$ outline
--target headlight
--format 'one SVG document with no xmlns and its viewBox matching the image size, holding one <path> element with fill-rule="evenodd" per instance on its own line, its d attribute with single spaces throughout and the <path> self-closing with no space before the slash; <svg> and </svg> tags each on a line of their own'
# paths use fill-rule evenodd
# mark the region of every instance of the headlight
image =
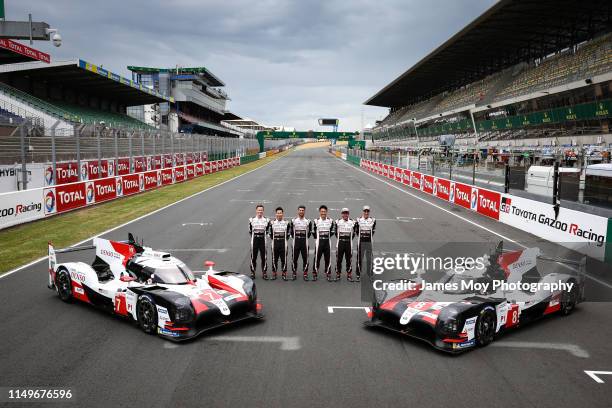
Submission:
<svg viewBox="0 0 612 408">
<path fill-rule="evenodd" d="M 176 301 L 175 319 L 174 317 L 175 322 L 188 322 L 194 319 L 195 313 L 193 310 L 190 300 L 187 298 L 181 298 Z"/>
</svg>

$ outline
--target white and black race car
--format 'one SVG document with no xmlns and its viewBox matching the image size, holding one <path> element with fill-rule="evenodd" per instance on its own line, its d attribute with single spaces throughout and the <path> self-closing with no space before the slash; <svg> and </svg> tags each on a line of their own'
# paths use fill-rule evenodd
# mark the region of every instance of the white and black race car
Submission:
<svg viewBox="0 0 612 408">
<path fill-rule="evenodd" d="M 426 341 L 436 348 L 447 352 L 461 352 L 477 346 L 486 346 L 505 331 L 517 328 L 550 314 L 557 313 L 564 315 L 572 313 L 578 303 L 584 300 L 585 260 L 579 261 L 543 257 L 537 247 L 517 251 L 505 252 L 501 242 L 494 252 L 487 256 L 488 262 L 484 267 L 473 267 L 460 274 L 450 269 L 437 281 L 445 287 L 456 288 L 451 290 L 429 289 L 415 279 L 412 289 L 396 291 L 384 290 L 376 293 L 366 326 L 371 327 L 381 327 Z M 520 289 L 502 289 L 493 289 L 495 280 L 502 283 L 514 284 Z M 564 283 L 564 289 L 549 290 L 546 284 Z M 540 271 L 538 263 L 553 264 L 549 271 Z M 487 291 L 466 289 L 471 287 L 487 287 Z M 523 289 L 534 284 L 537 290 L 532 291 Z"/>
<path fill-rule="evenodd" d="M 207 330 L 248 319 L 261 318 L 261 305 L 257 300 L 256 285 L 248 276 L 233 272 L 214 270 L 214 263 L 209 261 L 205 263 L 209 270 L 198 273 L 192 272 L 183 262 L 166 252 L 157 251 L 138 244 L 130 233 L 128 241 L 115 241 L 99 238 L 93 239 L 93 245 L 60 249 L 56 249 L 49 242 L 49 275 L 48 287 L 56 291 L 61 300 L 68 302 L 76 300 L 90 304 L 138 323 L 142 330 L 150 334 L 156 333 L 171 340 L 181 340 L 194 337 Z M 57 254 L 95 249 L 95 260 L 91 265 L 83 262 L 57 263 Z"/>
</svg>

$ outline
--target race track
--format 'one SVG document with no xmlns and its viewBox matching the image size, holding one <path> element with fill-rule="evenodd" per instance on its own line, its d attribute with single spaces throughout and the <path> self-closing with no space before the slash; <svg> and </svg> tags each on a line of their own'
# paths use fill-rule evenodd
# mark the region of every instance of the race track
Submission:
<svg viewBox="0 0 612 408">
<path fill-rule="evenodd" d="M 265 320 L 214 331 L 188 343 L 176 344 L 143 333 L 135 326 L 84 305 L 66 305 L 47 287 L 46 263 L 41 262 L 0 280 L 2 334 L 0 386 L 59 386 L 73 388 L 79 406 L 100 407 L 232 406 L 237 407 L 371 407 L 375 406 L 426 407 L 610 407 L 612 399 L 612 376 L 602 377 L 604 384 L 595 383 L 583 370 L 612 371 L 612 323 L 610 303 L 583 303 L 572 316 L 548 318 L 499 339 L 494 345 L 457 356 L 445 355 L 418 341 L 362 327 L 367 315 L 363 309 L 327 309 L 331 306 L 362 306 L 359 285 L 345 280 L 338 283 L 293 281 L 257 281 L 259 296 L 264 305 Z M 491 243 L 500 239 L 495 232 L 518 242 L 533 242 L 533 236 L 411 190 L 409 195 L 330 155 L 325 149 L 298 150 L 246 175 L 112 232 L 107 238 L 126 239 L 128 231 L 144 239 L 148 247 L 168 249 L 194 269 L 201 270 L 204 259 L 213 259 L 220 268 L 248 273 L 249 260 L 247 219 L 254 213 L 255 203 L 265 202 L 267 217 L 280 204 L 291 217 L 299 204 L 306 204 L 308 218 L 313 218 L 320 202 L 329 205 L 333 219 L 339 217 L 339 207 L 350 207 L 355 218 L 364 204 L 370 205 L 378 222 L 376 240 L 388 242 L 454 241 Z M 612 287 L 590 279 L 586 284 L 595 291 L 610 291 Z"/>
</svg>

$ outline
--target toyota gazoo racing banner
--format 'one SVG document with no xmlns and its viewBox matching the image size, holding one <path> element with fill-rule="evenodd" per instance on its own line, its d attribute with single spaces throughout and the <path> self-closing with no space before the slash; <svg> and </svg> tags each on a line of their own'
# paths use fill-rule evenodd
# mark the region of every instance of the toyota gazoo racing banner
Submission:
<svg viewBox="0 0 612 408">
<path fill-rule="evenodd" d="M 26 190 L 11 192 L 0 194 L 0 228 L 8 227 L 14 225 L 39 219 L 45 216 L 43 200 L 41 196 L 41 189 L 35 190 Z"/>
<path fill-rule="evenodd" d="M 562 245 L 600 260 L 604 260 L 607 240 L 609 219 L 607 218 L 561 207 L 557 217 L 552 205 L 508 194 L 502 194 L 499 216 L 499 221 L 535 235 L 539 237 Z"/>
</svg>

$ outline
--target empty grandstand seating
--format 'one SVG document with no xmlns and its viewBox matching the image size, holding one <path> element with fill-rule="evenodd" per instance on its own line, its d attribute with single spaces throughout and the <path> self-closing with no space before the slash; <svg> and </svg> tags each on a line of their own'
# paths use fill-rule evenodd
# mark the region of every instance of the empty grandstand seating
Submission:
<svg viewBox="0 0 612 408">
<path fill-rule="evenodd" d="M 485 98 L 495 83 L 500 78 L 500 72 L 483 79 L 467 85 L 457 90 L 447 93 L 433 109 L 431 114 L 436 114 L 478 103 L 485 99 Z"/>
<path fill-rule="evenodd" d="M 602 73 L 609 72 L 612 68 L 612 35 L 608 34 L 581 45 L 576 51 L 570 50 L 548 58 L 537 65 L 531 65 L 526 69 L 522 71 L 506 86 L 499 92 L 495 99 L 497 101 L 551 88 L 577 80 L 589 78 Z"/>
<path fill-rule="evenodd" d="M 91 124 L 103 122 L 108 126 L 130 128 L 140 128 L 147 129 L 152 128 L 143 122 L 128 115 L 109 111 L 105 111 L 78 105 L 55 101 L 52 103 L 59 108 L 70 113 L 79 118 L 78 121 L 87 124 Z"/>
<path fill-rule="evenodd" d="M 104 122 L 108 125 L 112 125 L 116 127 L 135 128 L 151 128 L 142 122 L 125 114 L 95 109 L 77 105 L 56 101 L 51 102 L 46 100 L 41 99 L 3 83 L 0 83 L 0 93 L 31 108 L 31 109 L 70 123 L 79 123 L 90 124 Z"/>
</svg>

